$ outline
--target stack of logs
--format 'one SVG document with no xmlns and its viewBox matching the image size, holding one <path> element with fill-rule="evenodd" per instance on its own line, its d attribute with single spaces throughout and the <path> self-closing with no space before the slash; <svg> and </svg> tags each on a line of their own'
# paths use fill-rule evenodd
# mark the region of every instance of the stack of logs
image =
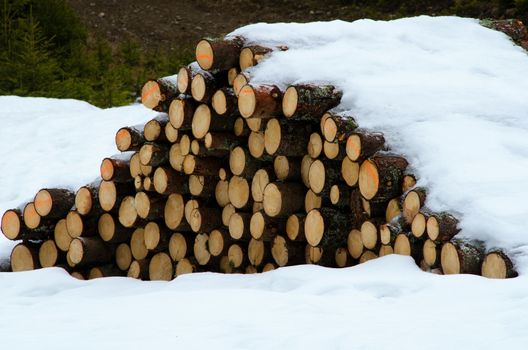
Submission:
<svg viewBox="0 0 528 350">
<path fill-rule="evenodd" d="M 468 273 L 497 278 L 514 277 L 515 273 L 511 260 L 500 250 L 485 251 L 482 242 L 457 239 L 457 219 L 450 213 L 429 211 L 426 205 L 426 188 L 416 187 L 416 177 L 407 172 L 408 162 L 402 156 L 389 152 L 383 134 L 359 128 L 353 117 L 332 112 L 340 103 L 342 93 L 332 85 L 291 85 L 284 89 L 274 85 L 251 82 L 251 68 L 272 53 L 288 48 L 246 45 L 244 38 L 235 37 L 221 40 L 201 40 L 196 47 L 196 61 L 181 69 L 177 75 L 148 81 L 142 89 L 142 104 L 161 113 L 142 127 L 124 127 L 117 132 L 115 140 L 121 156 L 103 159 L 100 167 L 101 179 L 74 192 L 66 189 L 42 189 L 32 201 L 17 209 L 8 210 L 2 217 L 2 233 L 11 240 L 22 240 L 11 252 L 11 265 L 13 272 L 60 265 L 77 278 L 126 275 L 140 279 L 169 280 L 182 274 L 198 271 L 249 273 L 268 271 L 279 267 L 307 263 L 333 267 L 346 267 L 392 253 L 411 256 L 424 270 L 447 274 Z"/>
</svg>

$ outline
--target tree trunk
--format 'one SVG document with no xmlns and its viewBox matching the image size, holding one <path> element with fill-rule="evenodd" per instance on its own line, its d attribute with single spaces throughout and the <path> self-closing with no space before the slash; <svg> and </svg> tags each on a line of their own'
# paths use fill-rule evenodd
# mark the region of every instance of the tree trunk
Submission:
<svg viewBox="0 0 528 350">
<path fill-rule="evenodd" d="M 286 226 L 286 220 L 283 218 L 274 218 L 267 216 L 263 210 L 261 210 L 252 214 L 250 222 L 250 232 L 252 237 L 257 240 L 270 241 L 275 237 L 278 233 L 283 232 Z"/>
<path fill-rule="evenodd" d="M 188 65 L 183 67 L 178 71 L 177 80 L 177 87 L 180 94 L 191 95 L 191 86 L 192 80 L 196 74 L 202 71 L 202 70 L 198 63 L 195 61 Z"/>
<path fill-rule="evenodd" d="M 198 105 L 190 96 L 183 96 L 177 98 L 172 101 L 168 112 L 169 118 L 170 123 L 175 129 L 183 131 L 190 130 L 192 125 L 192 121 L 195 110 Z"/>
<path fill-rule="evenodd" d="M 346 244 L 347 235 L 350 230 L 350 222 L 348 216 L 338 211 L 327 208 L 323 208 L 319 209 L 312 209 L 307 215 L 304 223 L 305 227 L 304 229 L 307 241 L 312 246 L 320 246 L 324 249 L 335 249 Z"/>
<path fill-rule="evenodd" d="M 426 191 L 424 187 L 419 187 L 410 191 L 404 195 L 403 204 L 402 203 L 403 211 L 403 216 L 407 224 L 411 224 L 414 218 L 419 212 L 421 208 L 424 204 L 426 199 Z"/>
<path fill-rule="evenodd" d="M 161 112 L 167 112 L 171 101 L 180 94 L 177 88 L 177 75 L 173 75 L 153 80 L 149 80 L 143 87 L 141 93 L 141 101 L 146 108 Z"/>
<path fill-rule="evenodd" d="M 448 241 L 456 235 L 460 230 L 457 226 L 458 226 L 458 220 L 454 216 L 449 213 L 445 212 L 439 213 L 434 213 L 430 215 L 427 221 L 427 232 L 429 239 L 430 239 L 436 242 L 444 242 Z"/>
<path fill-rule="evenodd" d="M 189 190 L 187 182 L 187 177 L 181 173 L 177 172 L 172 169 L 165 166 L 166 167 L 158 167 L 154 173 L 153 180 L 154 190 L 155 188 L 156 192 L 162 195 L 168 195 L 172 193 L 189 193 Z"/>
<path fill-rule="evenodd" d="M 495 250 L 486 254 L 482 264 L 481 275 L 485 277 L 502 279 L 507 278 L 512 278 L 517 276 L 517 273 L 513 264 L 509 257 L 501 250 Z"/>
<path fill-rule="evenodd" d="M 114 252 L 112 246 L 104 243 L 100 238 L 96 237 L 80 238 L 82 237 L 72 240 L 68 254 L 70 261 L 74 263 L 76 267 L 95 265 L 104 265 L 112 262 L 114 257 Z"/>
<path fill-rule="evenodd" d="M 164 132 L 166 126 L 169 122 L 168 115 L 164 113 L 159 115 L 151 120 L 145 124 L 144 131 L 144 136 L 146 141 L 153 142 L 155 141 L 160 142 L 164 142 L 168 141 Z"/>
<path fill-rule="evenodd" d="M 98 230 L 99 234 L 103 241 L 110 243 L 120 243 L 129 241 L 132 233 L 133 229 L 125 227 L 119 223 L 119 221 L 115 219 L 108 213 L 104 213 L 99 217 L 98 224 Z"/>
<path fill-rule="evenodd" d="M 237 97 L 234 92 L 232 88 L 224 87 L 217 90 L 214 94 L 212 98 L 212 106 L 215 112 L 220 116 L 229 116 L 238 114 L 238 102 Z"/>
</svg>

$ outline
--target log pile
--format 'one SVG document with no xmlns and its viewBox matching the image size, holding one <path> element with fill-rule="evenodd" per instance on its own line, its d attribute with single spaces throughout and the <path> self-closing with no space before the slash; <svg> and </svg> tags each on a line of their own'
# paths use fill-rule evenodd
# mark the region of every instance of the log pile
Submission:
<svg viewBox="0 0 528 350">
<path fill-rule="evenodd" d="M 182 274 L 203 271 L 231 273 L 254 273 L 297 264 L 317 264 L 329 267 L 346 267 L 393 253 L 411 256 L 422 269 L 438 273 L 468 273 L 497 278 L 508 278 L 516 275 L 512 261 L 500 250 L 485 251 L 481 242 L 458 239 L 458 221 L 452 213 L 431 211 L 427 207 L 427 189 L 416 186 L 417 180 L 408 170 L 408 160 L 388 148 L 383 134 L 360 128 L 353 117 L 333 112 L 343 93 L 331 85 L 298 84 L 282 89 L 276 85 L 251 82 L 251 75 L 246 69 L 257 64 L 273 51 L 288 49 L 284 47 L 245 46 L 243 37 L 221 40 L 201 40 L 196 47 L 196 61 L 180 69 L 178 75 L 149 81 L 142 88 L 142 101 L 145 107 L 161 113 L 143 126 L 124 127 L 117 131 L 115 140 L 120 156 L 102 159 L 99 180 L 74 191 L 57 188 L 40 190 L 32 202 L 3 213 L 1 230 L 8 239 L 20 241 L 11 254 L 11 271 L 21 271 L 60 265 L 78 279 L 125 275 L 146 280 L 170 280 Z"/>
</svg>

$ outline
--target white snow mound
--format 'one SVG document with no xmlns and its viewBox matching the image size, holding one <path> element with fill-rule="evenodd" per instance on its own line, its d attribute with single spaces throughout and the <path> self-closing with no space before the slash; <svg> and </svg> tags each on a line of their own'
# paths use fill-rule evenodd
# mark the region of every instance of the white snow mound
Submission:
<svg viewBox="0 0 528 350">
<path fill-rule="evenodd" d="M 502 247 L 515 257 L 522 271 L 528 268 L 528 116 L 528 56 L 526 51 L 515 45 L 505 34 L 480 26 L 477 20 L 454 17 L 431 17 L 424 16 L 388 21 L 359 20 L 351 23 L 340 21 L 299 24 L 256 24 L 243 27 L 230 34 L 243 36 L 253 42 L 271 45 L 287 45 L 289 50 L 275 53 L 251 70 L 252 82 L 274 83 L 284 87 L 290 84 L 312 82 L 332 83 L 344 91 L 344 96 L 338 110 L 355 117 L 360 126 L 384 132 L 389 145 L 406 156 L 419 179 L 419 184 L 428 187 L 427 206 L 434 210 L 450 210 L 461 218 L 462 236 L 484 240 L 490 248 Z"/>
</svg>

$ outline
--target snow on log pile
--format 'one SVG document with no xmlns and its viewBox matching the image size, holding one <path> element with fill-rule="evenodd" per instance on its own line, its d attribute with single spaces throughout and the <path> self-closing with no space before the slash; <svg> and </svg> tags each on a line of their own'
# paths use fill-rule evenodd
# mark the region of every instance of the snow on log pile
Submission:
<svg viewBox="0 0 528 350">
<path fill-rule="evenodd" d="M 242 28 L 221 40 L 202 39 L 196 46 L 196 61 L 181 69 L 176 75 L 146 82 L 142 90 L 142 104 L 160 114 L 143 126 L 123 127 L 116 132 L 115 143 L 122 155 L 101 160 L 100 178 L 74 192 L 64 188 L 46 188 L 39 191 L 33 201 L 3 213 L 1 230 L 8 239 L 22 241 L 13 248 L 10 261 L 13 272 L 60 265 L 78 278 L 126 275 L 139 279 L 165 280 L 196 271 L 214 271 L 228 273 L 256 273 L 284 266 L 308 263 L 332 267 L 346 267 L 392 253 L 411 256 L 423 270 L 446 274 L 467 273 L 496 278 L 514 277 L 517 273 L 509 253 L 512 246 L 491 241 L 486 230 L 478 234 L 484 224 L 501 234 L 500 215 L 485 223 L 474 224 L 483 214 L 473 201 L 466 208 L 446 206 L 435 180 L 453 146 L 436 150 L 431 164 L 426 138 L 442 138 L 442 143 L 457 142 L 442 132 L 450 127 L 456 108 L 465 109 L 467 100 L 444 100 L 441 107 L 433 95 L 437 90 L 422 77 L 409 77 L 408 83 L 417 95 L 401 99 L 391 73 L 381 59 L 384 36 L 397 35 L 403 41 L 419 40 L 405 34 L 406 20 L 392 22 L 394 33 L 384 33 L 383 23 L 360 21 L 352 23 L 334 22 L 330 31 L 321 30 L 325 24 L 255 25 Z M 423 36 L 431 36 L 430 45 L 412 53 L 415 62 L 405 62 L 405 54 L 393 57 L 404 66 L 424 64 L 422 56 L 436 50 L 434 19 L 422 17 Z M 470 33 L 482 31 L 505 46 L 502 34 L 483 28 L 473 21 L 452 18 L 453 23 Z M 381 72 L 387 72 L 387 80 L 362 83 L 371 72 L 362 72 L 362 60 L 377 61 Z M 439 120 L 440 129 L 425 132 L 411 119 L 422 112 L 424 121 Z M 526 100 L 519 102 L 512 97 L 512 106 L 499 106 L 514 122 Z M 521 49 L 506 58 L 528 71 L 527 59 Z M 357 36 L 371 29 L 379 38 L 371 42 Z M 393 91 L 384 95 L 371 94 L 380 83 Z M 483 64 L 481 74 L 492 75 Z M 473 101 L 495 110 L 487 102 Z M 484 119 L 498 116 L 484 113 Z M 461 122 L 472 123 L 460 115 Z"/>
</svg>

